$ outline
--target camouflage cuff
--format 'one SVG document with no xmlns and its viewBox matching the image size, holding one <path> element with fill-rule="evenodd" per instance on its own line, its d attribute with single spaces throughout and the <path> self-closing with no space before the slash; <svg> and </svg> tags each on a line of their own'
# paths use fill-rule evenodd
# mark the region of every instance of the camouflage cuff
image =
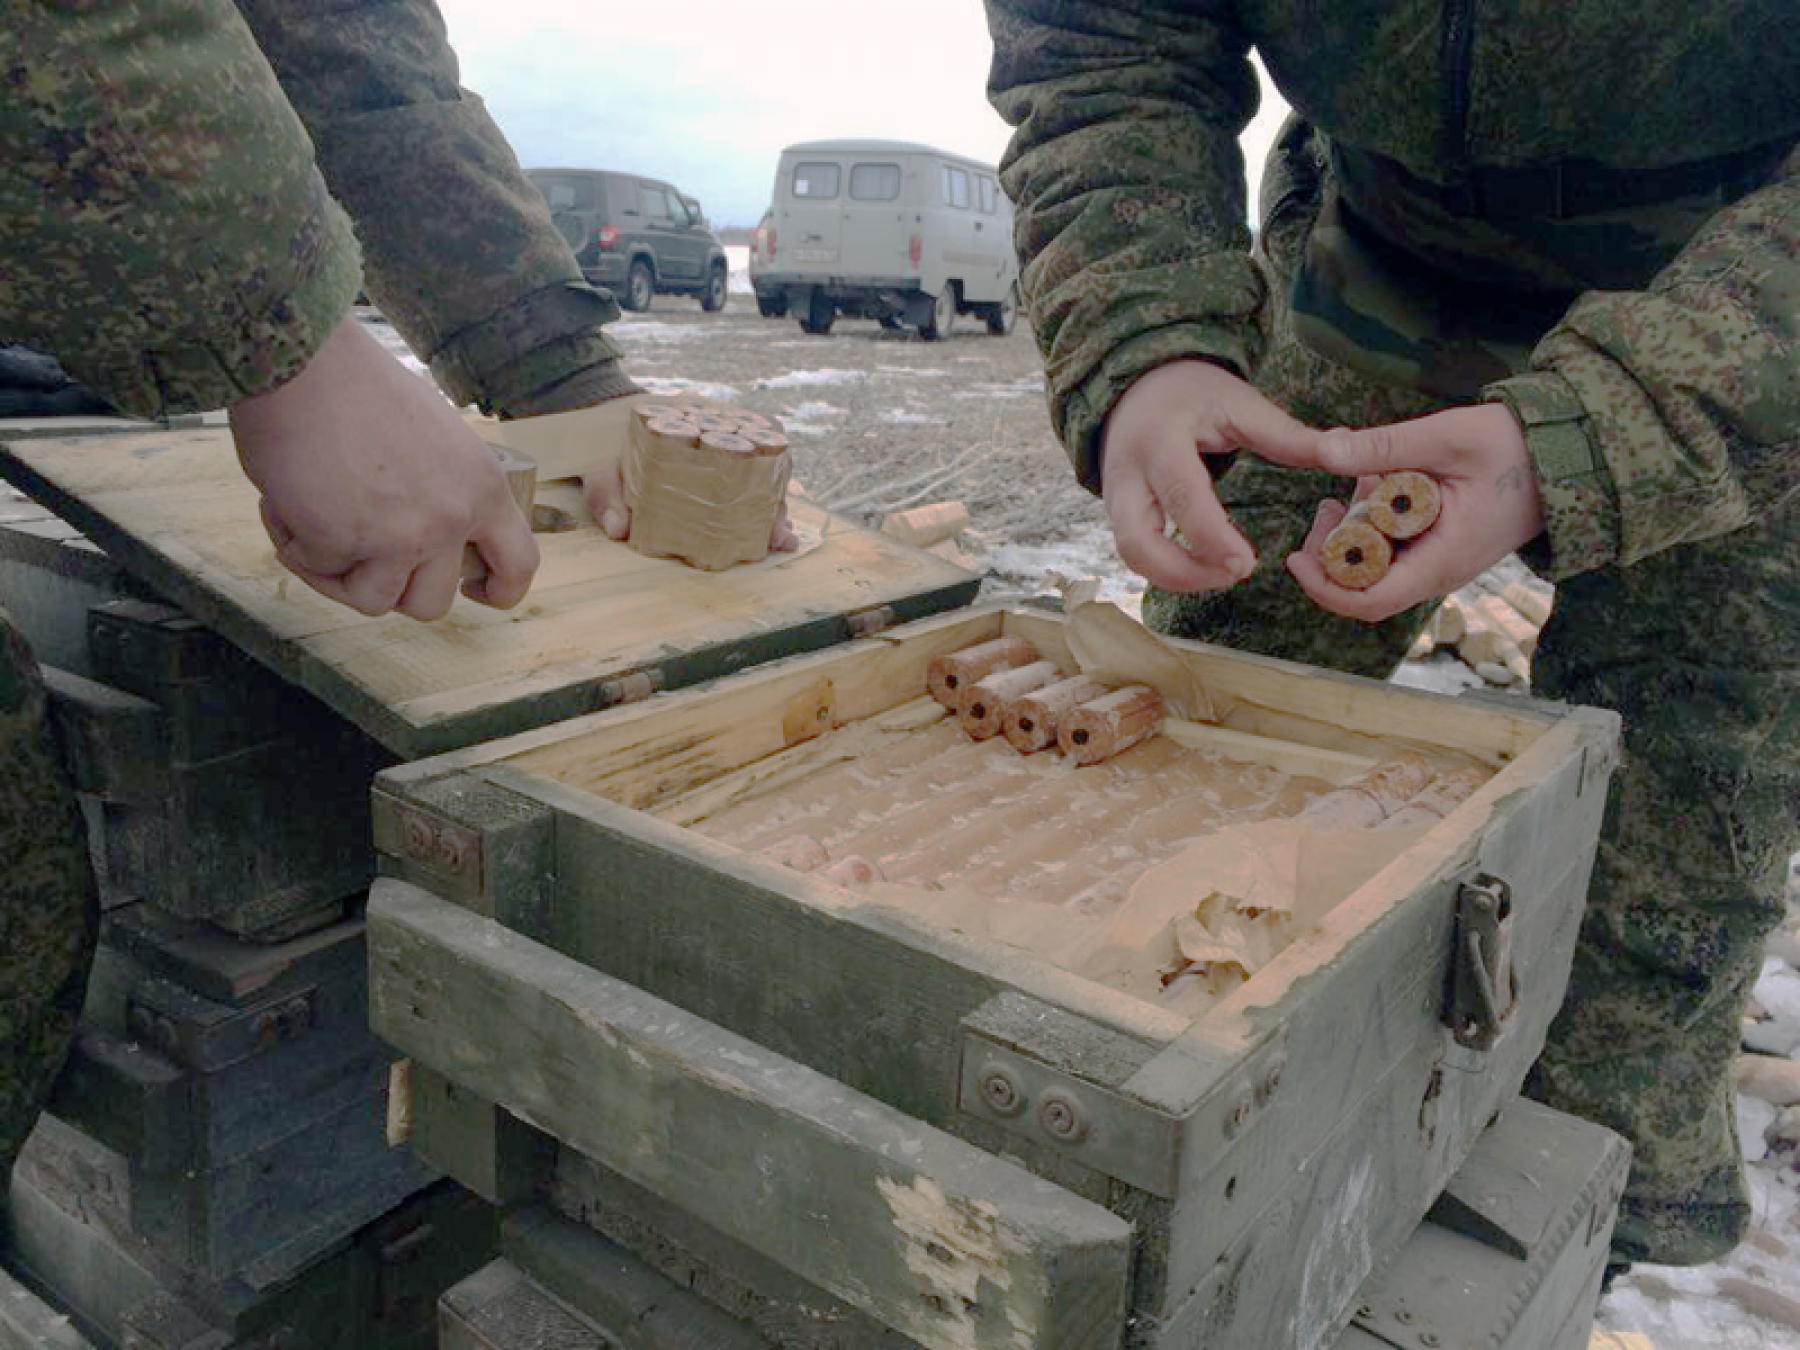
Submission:
<svg viewBox="0 0 1800 1350">
<path fill-rule="evenodd" d="M 563 381 L 585 368 L 622 358 L 622 351 L 601 329 L 619 317 L 620 310 L 610 294 L 581 282 L 569 282 L 535 292 L 482 321 L 451 336 L 428 360 L 435 379 L 458 405 L 472 403 L 489 412 L 525 403 L 538 392 Z"/>
<path fill-rule="evenodd" d="M 1117 401 L 1135 381 L 1151 370 L 1178 360 L 1205 360 L 1241 375 L 1251 366 L 1250 355 L 1242 340 L 1225 326 L 1187 323 L 1156 329 L 1121 344 L 1110 351 L 1094 374 L 1072 392 L 1058 412 L 1059 432 L 1082 485 L 1097 495 L 1101 493 L 1101 438 L 1106 420 Z"/>
<path fill-rule="evenodd" d="M 1548 372 L 1534 372 L 1507 379 L 1482 390 L 1482 402 L 1503 402 L 1520 422 L 1537 479 L 1546 533 L 1520 552 L 1529 565 L 1554 580 L 1594 570 L 1616 561 L 1621 553 L 1621 519 L 1617 490 L 1591 430 L 1588 412 L 1564 377 Z"/>
<path fill-rule="evenodd" d="M 218 315 L 201 335 L 164 347 L 150 346 L 132 368 L 98 372 L 98 384 L 120 408 L 136 415 L 153 417 L 220 409 L 283 385 L 301 373 L 350 311 L 362 282 L 361 257 L 346 215 L 324 196 L 322 184 L 318 194 L 320 214 L 302 240 L 313 261 L 284 294 L 259 310 Z"/>
</svg>

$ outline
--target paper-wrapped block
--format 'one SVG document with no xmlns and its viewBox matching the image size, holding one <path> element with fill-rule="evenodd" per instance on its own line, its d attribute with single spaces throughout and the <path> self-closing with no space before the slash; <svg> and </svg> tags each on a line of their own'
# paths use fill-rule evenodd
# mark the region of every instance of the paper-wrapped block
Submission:
<svg viewBox="0 0 1800 1350">
<path fill-rule="evenodd" d="M 646 556 L 677 558 L 703 570 L 719 570 L 765 558 L 784 499 L 791 468 L 786 438 L 762 419 L 741 421 L 729 430 L 717 416 L 700 417 L 682 409 L 649 404 L 634 411 L 622 474 L 631 521 L 629 543 Z"/>
</svg>

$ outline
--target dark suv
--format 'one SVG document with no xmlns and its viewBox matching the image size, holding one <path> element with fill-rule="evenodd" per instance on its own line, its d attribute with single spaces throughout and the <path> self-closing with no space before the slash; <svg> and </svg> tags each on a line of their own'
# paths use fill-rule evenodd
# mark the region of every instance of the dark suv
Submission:
<svg viewBox="0 0 1800 1350">
<path fill-rule="evenodd" d="M 573 250 L 587 280 L 612 290 L 627 311 L 648 310 L 653 294 L 682 294 L 698 298 L 706 311 L 720 311 L 727 301 L 729 270 L 724 248 L 708 227 L 699 203 L 668 183 L 631 174 L 587 169 L 543 168 L 526 171 L 549 204 L 554 221 Z"/>
</svg>

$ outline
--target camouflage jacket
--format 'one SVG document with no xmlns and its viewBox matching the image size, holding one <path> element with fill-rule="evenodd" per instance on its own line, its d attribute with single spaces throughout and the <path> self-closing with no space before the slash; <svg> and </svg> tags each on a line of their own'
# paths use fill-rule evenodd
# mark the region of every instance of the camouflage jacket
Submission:
<svg viewBox="0 0 1800 1350">
<path fill-rule="evenodd" d="M 1311 327 L 1360 349 L 1368 372 L 1437 393 L 1417 351 L 1383 350 L 1409 322 L 1357 325 L 1356 296 L 1332 293 L 1376 257 L 1383 297 L 1420 296 L 1419 328 L 1442 327 L 1441 305 L 1478 327 L 1490 315 L 1469 295 L 1516 299 L 1509 316 L 1542 314 L 1516 362 L 1494 365 L 1461 396 L 1505 401 L 1521 419 L 1541 483 L 1553 572 L 1569 575 L 1734 530 L 1785 501 L 1800 476 L 1800 245 L 1800 29 L 1786 0 L 1732 0 L 1621 10 L 1600 0 L 1478 6 L 1471 0 L 1242 0 L 987 0 L 994 50 L 989 96 L 1016 131 L 1001 170 L 1016 207 L 1025 299 L 1047 363 L 1053 419 L 1085 483 L 1098 488 L 1098 435 L 1117 396 L 1146 369 L 1184 356 L 1212 359 L 1253 375 L 1269 306 L 1264 272 L 1250 258 L 1239 137 L 1258 105 L 1252 48 L 1298 114 L 1322 133 L 1331 187 L 1292 301 L 1323 318 Z M 1514 332 L 1498 332 L 1488 352 L 1503 352 Z M 1346 239 L 1360 261 L 1341 267 Z"/>
<path fill-rule="evenodd" d="M 500 409 L 619 352 L 598 327 L 619 313 L 610 296 L 589 286 L 480 100 L 462 89 L 440 15 L 431 0 L 94 0 L 78 5 L 19 0 L 0 36 L 0 338 L 41 348 L 120 407 L 143 416 L 226 406 L 298 374 L 364 286 L 454 399 Z"/>
</svg>

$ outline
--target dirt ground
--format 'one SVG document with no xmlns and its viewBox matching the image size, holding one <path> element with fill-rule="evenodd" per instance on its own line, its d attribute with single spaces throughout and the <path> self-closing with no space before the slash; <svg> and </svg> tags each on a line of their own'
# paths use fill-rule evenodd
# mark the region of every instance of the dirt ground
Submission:
<svg viewBox="0 0 1800 1350">
<path fill-rule="evenodd" d="M 736 292 L 723 312 L 709 315 L 682 297 L 658 297 L 649 312 L 628 315 L 609 330 L 624 345 L 632 375 L 657 392 L 705 393 L 781 419 L 790 435 L 796 479 L 814 502 L 871 527 L 887 513 L 935 501 L 960 500 L 968 506 L 973 522 L 964 544 L 989 576 L 986 590 L 998 599 L 1053 589 L 1050 574 L 1099 576 L 1108 595 L 1124 599 L 1142 587 L 1117 561 L 1101 503 L 1079 487 L 1050 427 L 1039 358 L 1025 323 L 1008 336 L 991 336 L 980 319 L 963 315 L 948 339 L 928 342 L 907 331 L 885 331 L 873 320 L 839 319 L 829 335 L 807 336 L 793 319 L 762 319 L 749 295 Z"/>
</svg>

